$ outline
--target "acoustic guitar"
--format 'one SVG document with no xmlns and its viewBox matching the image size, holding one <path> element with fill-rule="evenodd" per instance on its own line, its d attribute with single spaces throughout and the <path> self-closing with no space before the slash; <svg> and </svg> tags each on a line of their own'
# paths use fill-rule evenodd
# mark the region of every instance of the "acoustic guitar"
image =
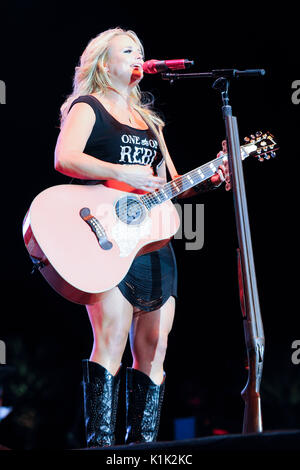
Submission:
<svg viewBox="0 0 300 470">
<path fill-rule="evenodd" d="M 180 219 L 172 199 L 187 190 L 210 178 L 227 157 L 223 155 L 163 185 L 161 189 L 147 193 L 115 180 L 111 180 L 92 185 L 64 184 L 47 188 L 35 197 L 23 221 L 23 234 L 24 242 L 35 268 L 40 272 L 55 291 L 70 301 L 81 304 L 92 304 L 98 301 L 105 292 L 119 284 L 128 271 L 135 257 L 161 248 L 168 243 L 180 228 Z M 250 156 L 255 156 L 261 161 L 276 156 L 276 143 L 272 134 L 259 132 L 245 139 L 247 143 L 241 147 L 241 156 L 243 160 Z"/>
</svg>

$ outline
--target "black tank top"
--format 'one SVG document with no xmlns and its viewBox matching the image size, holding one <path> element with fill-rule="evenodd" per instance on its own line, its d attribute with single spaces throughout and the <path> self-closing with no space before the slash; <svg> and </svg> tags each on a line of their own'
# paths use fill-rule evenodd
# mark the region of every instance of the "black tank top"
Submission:
<svg viewBox="0 0 300 470">
<path fill-rule="evenodd" d="M 97 98 L 91 95 L 83 95 L 74 100 L 69 109 L 70 110 L 74 104 L 81 102 L 89 104 L 92 108 L 96 116 L 96 120 L 83 152 L 87 154 L 107 162 L 122 164 L 132 164 L 149 165 L 153 168 L 155 176 L 157 173 L 157 167 L 163 162 L 163 157 L 157 140 L 153 132 L 150 128 L 143 130 L 134 128 L 119 122 L 107 111 Z M 88 184 L 89 180 L 76 180 Z"/>
</svg>

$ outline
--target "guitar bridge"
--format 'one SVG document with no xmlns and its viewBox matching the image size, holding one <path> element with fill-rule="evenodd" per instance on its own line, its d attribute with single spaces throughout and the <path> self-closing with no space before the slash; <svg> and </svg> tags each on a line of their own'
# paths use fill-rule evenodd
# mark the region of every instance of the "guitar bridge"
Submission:
<svg viewBox="0 0 300 470">
<path fill-rule="evenodd" d="M 107 238 L 106 232 L 105 231 L 103 227 L 97 218 L 91 214 L 90 209 L 85 207 L 80 210 L 80 217 L 88 224 L 95 235 L 102 249 L 107 250 L 111 249 L 113 245 L 112 244 Z"/>
</svg>

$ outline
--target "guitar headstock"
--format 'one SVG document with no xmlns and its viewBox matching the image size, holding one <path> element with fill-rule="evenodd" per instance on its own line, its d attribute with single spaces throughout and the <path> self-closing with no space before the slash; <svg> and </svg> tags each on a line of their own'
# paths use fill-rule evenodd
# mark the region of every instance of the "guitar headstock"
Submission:
<svg viewBox="0 0 300 470">
<path fill-rule="evenodd" d="M 251 134 L 250 137 L 245 137 L 244 140 L 247 143 L 242 146 L 242 158 L 245 158 L 249 156 L 253 156 L 257 158 L 261 162 L 265 160 L 269 160 L 270 158 L 274 158 L 278 149 L 276 141 L 274 140 L 274 136 L 269 132 L 264 133 L 260 131 L 255 134 L 256 135 Z"/>
</svg>

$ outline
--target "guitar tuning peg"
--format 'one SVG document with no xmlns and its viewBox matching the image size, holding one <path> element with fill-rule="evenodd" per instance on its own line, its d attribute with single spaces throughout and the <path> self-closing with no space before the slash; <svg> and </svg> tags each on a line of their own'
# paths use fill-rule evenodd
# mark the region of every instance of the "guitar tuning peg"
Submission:
<svg viewBox="0 0 300 470">
<path fill-rule="evenodd" d="M 271 156 L 270 155 L 266 153 L 264 158 L 267 160 L 270 160 Z"/>
<path fill-rule="evenodd" d="M 275 158 L 276 156 L 276 152 L 272 151 L 271 152 L 270 154 L 272 158 Z"/>
<path fill-rule="evenodd" d="M 255 137 L 259 137 L 263 134 L 262 133 L 261 131 L 257 131 L 255 135 L 257 136 Z"/>
<path fill-rule="evenodd" d="M 250 138 L 249 137 L 245 137 L 244 140 L 245 142 L 249 142 L 250 140 Z"/>
<path fill-rule="evenodd" d="M 263 162 L 264 160 L 264 154 L 262 154 L 258 156 L 258 158 L 259 162 Z"/>
</svg>

